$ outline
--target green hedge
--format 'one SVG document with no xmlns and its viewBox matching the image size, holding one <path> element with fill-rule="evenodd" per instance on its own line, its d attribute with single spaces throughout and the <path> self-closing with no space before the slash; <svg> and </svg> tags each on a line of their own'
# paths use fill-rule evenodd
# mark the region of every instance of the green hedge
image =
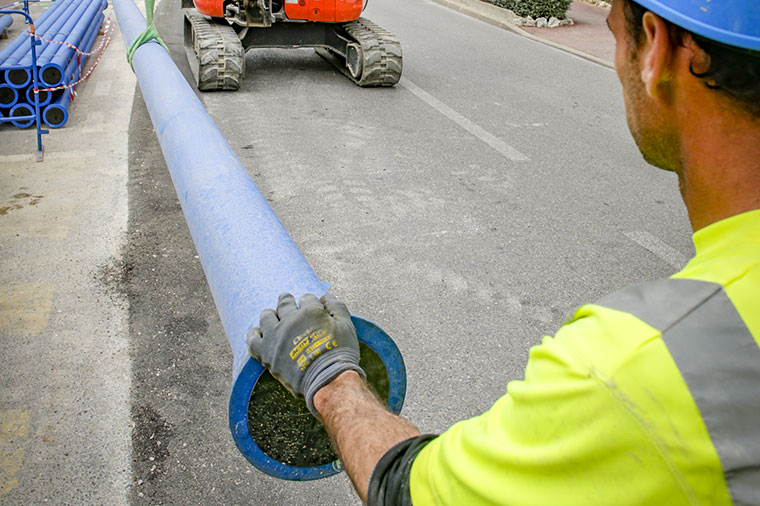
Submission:
<svg viewBox="0 0 760 506">
<path fill-rule="evenodd" d="M 543 17 L 548 18 L 553 17 L 564 19 L 572 0 L 488 0 L 497 5 L 509 9 L 519 16 L 524 17 L 530 16 L 534 18 Z"/>
</svg>

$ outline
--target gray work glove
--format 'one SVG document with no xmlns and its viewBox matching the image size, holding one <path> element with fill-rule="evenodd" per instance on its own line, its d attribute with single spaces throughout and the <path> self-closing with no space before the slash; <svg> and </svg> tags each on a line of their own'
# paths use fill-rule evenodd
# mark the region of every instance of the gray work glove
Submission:
<svg viewBox="0 0 760 506">
<path fill-rule="evenodd" d="M 295 396 L 302 396 L 313 415 L 319 418 L 313 404 L 313 397 L 316 392 L 344 371 L 353 370 L 366 379 L 366 375 L 359 365 L 359 347 L 355 329 L 346 305 L 330 295 L 324 295 L 319 301 L 314 294 L 303 294 L 298 308 L 292 294 L 281 294 L 278 301 L 277 311 L 267 309 L 262 312 L 260 318 L 260 327 L 251 329 L 246 335 L 248 348 L 251 355 L 258 360 Z"/>
</svg>

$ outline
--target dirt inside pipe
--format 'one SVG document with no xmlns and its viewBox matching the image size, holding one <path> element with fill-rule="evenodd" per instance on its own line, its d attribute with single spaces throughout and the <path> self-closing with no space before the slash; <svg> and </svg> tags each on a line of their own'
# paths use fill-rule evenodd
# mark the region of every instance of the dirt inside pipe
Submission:
<svg viewBox="0 0 760 506">
<path fill-rule="evenodd" d="M 330 463 L 338 458 L 331 446 L 329 438 L 323 426 L 308 410 L 303 400 L 294 398 L 278 381 L 265 371 L 254 386 L 248 408 L 248 421 L 250 433 L 258 447 L 271 458 L 284 464 L 297 467 L 314 467 Z M 364 343 L 360 343 L 360 364 L 366 373 L 369 383 L 375 390 L 383 401 L 387 402 L 389 391 L 389 381 L 385 367 L 378 355 Z"/>
</svg>

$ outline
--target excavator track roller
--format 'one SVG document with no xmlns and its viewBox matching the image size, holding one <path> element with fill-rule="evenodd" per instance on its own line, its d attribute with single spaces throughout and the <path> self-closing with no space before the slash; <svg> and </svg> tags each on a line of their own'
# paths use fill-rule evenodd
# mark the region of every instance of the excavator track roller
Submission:
<svg viewBox="0 0 760 506">
<path fill-rule="evenodd" d="M 360 45 L 355 43 L 348 43 L 346 50 L 346 67 L 348 68 L 351 78 L 355 80 L 360 78 L 363 67 L 362 54 L 362 50 Z"/>
</svg>

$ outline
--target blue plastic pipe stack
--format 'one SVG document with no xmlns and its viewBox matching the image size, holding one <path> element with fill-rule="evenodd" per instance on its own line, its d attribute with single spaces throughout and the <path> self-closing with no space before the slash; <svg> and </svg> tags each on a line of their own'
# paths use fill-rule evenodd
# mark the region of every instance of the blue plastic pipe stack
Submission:
<svg viewBox="0 0 760 506">
<path fill-rule="evenodd" d="M 42 89 L 74 84 L 78 80 L 87 57 L 83 55 L 78 57 L 71 45 L 87 53 L 92 47 L 104 18 L 103 11 L 107 6 L 107 0 L 56 0 L 35 22 L 35 33 L 44 41 L 37 49 L 37 67 Z M 28 29 L 9 43 L 0 52 L 0 114 L 7 117 L 34 115 L 34 94 L 31 75 L 32 61 L 29 40 L 30 34 Z M 39 91 L 38 96 L 42 118 L 49 127 L 56 128 L 63 126 L 68 118 L 67 109 L 71 95 L 68 89 L 52 91 Z M 23 128 L 33 125 L 33 120 L 12 121 L 15 126 Z M 47 41 L 64 42 L 68 44 L 59 44 Z"/>
</svg>

